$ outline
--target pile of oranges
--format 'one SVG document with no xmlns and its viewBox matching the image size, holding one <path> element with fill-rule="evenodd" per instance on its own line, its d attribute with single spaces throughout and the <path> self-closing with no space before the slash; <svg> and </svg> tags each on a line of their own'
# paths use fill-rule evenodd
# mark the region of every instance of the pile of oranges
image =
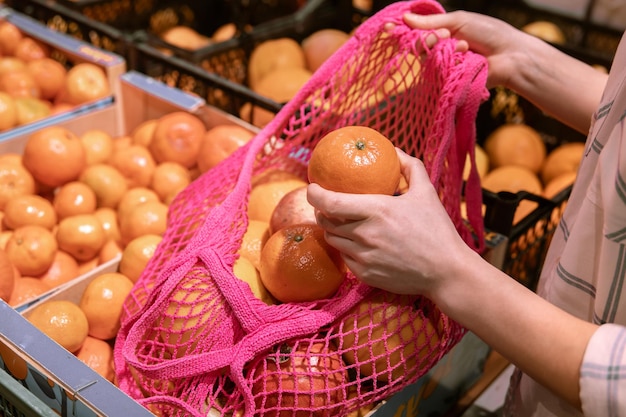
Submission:
<svg viewBox="0 0 626 417">
<path fill-rule="evenodd" d="M 119 270 L 133 282 L 137 280 L 161 240 L 166 228 L 168 206 L 177 193 L 205 170 L 209 169 L 255 134 L 237 125 L 216 126 L 209 130 L 196 115 L 181 111 L 145 121 L 128 135 L 115 137 L 102 130 L 88 130 L 79 135 L 61 126 L 44 127 L 25 138 L 24 153 L 0 155 L 0 268 L 11 269 L 11 274 L 0 275 L 0 297 L 13 306 L 19 306 L 111 260 L 120 259 Z"/>
<path fill-rule="evenodd" d="M 117 273 L 106 273 L 98 276 L 88 283 L 78 302 L 66 300 L 49 299 L 42 302 L 25 313 L 25 317 L 37 328 L 70 352 L 74 354 L 87 365 L 109 381 L 113 382 L 115 374 L 113 360 L 113 342 L 119 330 L 123 303 L 133 287 L 133 282 L 123 274 Z"/>
<path fill-rule="evenodd" d="M 518 124 L 503 124 L 492 132 L 485 140 L 482 146 L 476 145 L 475 159 L 482 187 L 487 190 L 496 193 L 504 191 L 514 193 L 525 191 L 549 199 L 554 198 L 557 194 L 573 184 L 584 150 L 584 142 L 567 142 L 560 145 L 548 152 L 546 145 L 539 132 L 530 126 L 522 123 Z M 537 203 L 527 200 L 522 200 L 516 210 L 513 222 L 517 223 L 537 207 Z M 469 166 L 467 163 L 465 175 L 467 175 Z"/>
<path fill-rule="evenodd" d="M 112 92 L 105 72 L 101 67 L 89 62 L 83 62 L 69 67 L 52 58 L 55 51 L 48 45 L 24 33 L 15 25 L 6 21 L 0 21 L 0 132 L 45 118 L 55 114 L 73 109 L 75 106 L 109 96 Z"/>
</svg>

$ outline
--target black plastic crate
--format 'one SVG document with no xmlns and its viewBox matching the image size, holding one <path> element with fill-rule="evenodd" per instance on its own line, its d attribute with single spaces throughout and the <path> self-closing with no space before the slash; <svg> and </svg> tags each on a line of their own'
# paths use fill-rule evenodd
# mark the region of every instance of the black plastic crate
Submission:
<svg viewBox="0 0 626 417">
<path fill-rule="evenodd" d="M 504 192 L 496 193 L 483 189 L 483 202 L 486 208 L 484 219 L 486 229 L 502 234 L 509 240 L 502 270 L 529 288 L 535 290 L 549 243 L 559 223 L 561 215 L 571 191 L 571 186 L 564 189 L 550 199 L 524 191 L 513 193 Z M 490 99 L 481 105 L 476 119 L 477 143 L 482 145 L 491 132 L 505 123 L 523 123 L 535 129 L 540 135 L 549 153 L 560 145 L 570 142 L 585 142 L 586 136 L 547 115 L 532 104 L 505 88 L 496 88 L 490 91 Z M 525 217 L 514 223 L 515 211 L 522 201 L 531 201 L 537 203 L 537 207 Z"/>
<path fill-rule="evenodd" d="M 191 53 L 181 53 L 173 56 L 162 51 L 163 44 L 152 37 L 138 40 L 129 59 L 129 67 L 175 87 L 192 92 L 207 100 L 207 102 L 234 115 L 239 116 L 241 107 L 247 102 L 261 107 L 275 114 L 281 109 L 284 104 L 259 95 L 249 88 L 247 82 L 248 64 L 249 58 L 255 46 L 266 40 L 282 37 L 289 37 L 301 42 L 304 38 L 318 29 L 327 28 L 336 28 L 348 32 L 355 27 L 355 16 L 359 15 L 346 0 L 309 0 L 303 8 L 289 16 L 266 23 L 239 37 L 228 40 Z M 223 84 L 229 85 L 229 91 L 236 92 L 234 96 L 213 87 L 220 77 Z"/>
<path fill-rule="evenodd" d="M 5 0 L 6 4 L 13 9 L 43 23 L 49 28 L 81 40 L 104 50 L 114 52 L 121 56 L 126 57 L 131 40 L 124 32 L 104 23 L 89 18 L 78 11 L 54 2 L 43 0 Z"/>
</svg>

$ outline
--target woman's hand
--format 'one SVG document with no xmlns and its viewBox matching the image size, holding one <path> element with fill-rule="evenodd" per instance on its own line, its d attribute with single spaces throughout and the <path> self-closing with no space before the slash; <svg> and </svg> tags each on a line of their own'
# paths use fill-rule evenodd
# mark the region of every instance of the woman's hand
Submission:
<svg viewBox="0 0 626 417">
<path fill-rule="evenodd" d="M 455 268 L 462 268 L 464 256 L 472 251 L 459 236 L 436 192 L 421 161 L 397 150 L 402 166 L 402 171 L 409 184 L 409 189 L 405 194 L 398 196 L 351 194 L 339 193 L 325 190 L 315 183 L 308 186 L 308 200 L 316 208 L 318 224 L 325 230 L 328 243 L 341 251 L 348 267 L 363 282 L 395 293 L 432 295 L 437 287 L 444 284 L 445 278 L 455 275 Z"/>
</svg>

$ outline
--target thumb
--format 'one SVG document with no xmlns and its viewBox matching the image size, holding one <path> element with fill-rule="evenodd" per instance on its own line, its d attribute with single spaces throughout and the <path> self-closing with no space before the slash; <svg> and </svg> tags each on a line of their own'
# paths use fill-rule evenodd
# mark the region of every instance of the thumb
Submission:
<svg viewBox="0 0 626 417">
<path fill-rule="evenodd" d="M 409 185 L 409 191 L 416 188 L 416 186 L 425 182 L 431 184 L 430 178 L 422 161 L 415 157 L 406 154 L 403 150 L 396 148 L 397 153 L 400 160 L 402 173 Z"/>
</svg>

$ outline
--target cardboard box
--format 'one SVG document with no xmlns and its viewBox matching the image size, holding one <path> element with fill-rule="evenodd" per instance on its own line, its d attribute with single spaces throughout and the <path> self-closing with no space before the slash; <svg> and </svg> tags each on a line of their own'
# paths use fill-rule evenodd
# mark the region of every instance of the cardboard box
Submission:
<svg viewBox="0 0 626 417">
<path fill-rule="evenodd" d="M 51 30 L 41 23 L 8 7 L 0 5 L 0 21 L 7 21 L 15 25 L 25 34 L 49 46 L 52 52 L 52 57 L 68 67 L 83 62 L 88 62 L 100 66 L 106 73 L 112 93 L 109 97 L 80 105 L 71 111 L 47 117 L 34 122 L 16 127 L 0 133 L 0 142 L 30 133 L 46 125 L 57 124 L 72 118 L 77 114 L 87 113 L 96 108 L 110 104 L 119 93 L 118 79 L 127 69 L 126 62 L 121 56 L 99 49 L 85 42 L 61 33 Z"/>
</svg>

